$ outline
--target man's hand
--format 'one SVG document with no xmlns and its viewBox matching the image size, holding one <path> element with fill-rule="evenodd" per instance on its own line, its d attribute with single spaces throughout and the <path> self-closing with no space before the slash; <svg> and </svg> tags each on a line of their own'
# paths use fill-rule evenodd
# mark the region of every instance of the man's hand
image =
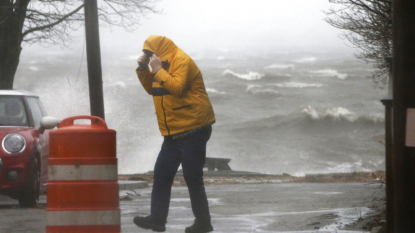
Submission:
<svg viewBox="0 0 415 233">
<path fill-rule="evenodd" d="M 161 58 L 158 58 L 154 53 L 152 57 L 152 58 L 149 64 L 150 64 L 151 67 L 153 71 L 154 71 L 158 72 L 162 67 L 162 63 L 160 59 Z"/>
<path fill-rule="evenodd" d="M 147 67 L 150 61 L 150 58 L 146 56 L 147 55 L 143 53 L 137 60 L 138 65 L 141 69 L 146 68 L 146 65 Z"/>
</svg>

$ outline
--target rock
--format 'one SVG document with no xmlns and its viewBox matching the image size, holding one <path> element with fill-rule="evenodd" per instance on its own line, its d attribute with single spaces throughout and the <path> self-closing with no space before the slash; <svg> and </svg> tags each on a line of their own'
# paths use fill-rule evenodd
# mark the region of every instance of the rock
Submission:
<svg viewBox="0 0 415 233">
<path fill-rule="evenodd" d="M 120 201 L 132 201 L 133 200 L 128 194 L 127 196 L 123 197 L 120 198 Z"/>
</svg>

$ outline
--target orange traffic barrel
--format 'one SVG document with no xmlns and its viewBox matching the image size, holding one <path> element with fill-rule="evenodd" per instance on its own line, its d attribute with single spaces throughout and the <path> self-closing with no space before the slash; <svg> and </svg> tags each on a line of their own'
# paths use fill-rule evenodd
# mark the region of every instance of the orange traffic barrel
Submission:
<svg viewBox="0 0 415 233">
<path fill-rule="evenodd" d="M 121 232 L 120 224 L 119 193 L 116 151 L 116 131 L 108 129 L 104 120 L 98 117 L 90 116 L 75 116 L 63 120 L 59 125 L 58 129 L 50 132 L 50 154 L 48 168 L 47 202 L 46 215 L 46 233 L 65 232 L 87 233 L 98 232 Z M 74 124 L 74 120 L 86 119 L 91 121 L 90 125 Z"/>
</svg>

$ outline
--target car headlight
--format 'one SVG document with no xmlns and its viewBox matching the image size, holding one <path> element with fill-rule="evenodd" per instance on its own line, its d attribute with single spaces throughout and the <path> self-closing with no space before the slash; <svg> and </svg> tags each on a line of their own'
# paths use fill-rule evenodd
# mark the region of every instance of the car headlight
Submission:
<svg viewBox="0 0 415 233">
<path fill-rule="evenodd" d="M 2 146 L 5 151 L 10 154 L 16 154 L 20 153 L 24 150 L 26 145 L 26 141 L 24 137 L 22 135 L 14 133 L 11 133 L 4 137 L 3 141 L 2 142 Z"/>
</svg>

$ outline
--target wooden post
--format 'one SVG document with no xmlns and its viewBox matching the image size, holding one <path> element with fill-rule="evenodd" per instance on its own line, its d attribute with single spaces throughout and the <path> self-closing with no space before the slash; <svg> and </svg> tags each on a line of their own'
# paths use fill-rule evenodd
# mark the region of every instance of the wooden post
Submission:
<svg viewBox="0 0 415 233">
<path fill-rule="evenodd" d="M 407 111 L 408 108 L 415 108 L 415 32 L 414 28 L 415 22 L 415 0 L 394 0 L 393 3 L 393 98 L 393 155 L 394 159 L 393 164 L 395 173 L 394 176 L 394 213 L 395 217 L 394 221 L 396 233 L 411 233 L 415 232 L 415 147 L 407 147 L 405 144 Z"/>
<path fill-rule="evenodd" d="M 85 0 L 85 20 L 86 42 L 87 61 L 89 86 L 90 102 L 91 115 L 101 117 L 99 118 L 105 119 L 104 103 L 103 96 L 102 72 L 101 65 L 100 45 L 99 34 L 98 12 L 97 7 L 97 0 Z"/>
</svg>

